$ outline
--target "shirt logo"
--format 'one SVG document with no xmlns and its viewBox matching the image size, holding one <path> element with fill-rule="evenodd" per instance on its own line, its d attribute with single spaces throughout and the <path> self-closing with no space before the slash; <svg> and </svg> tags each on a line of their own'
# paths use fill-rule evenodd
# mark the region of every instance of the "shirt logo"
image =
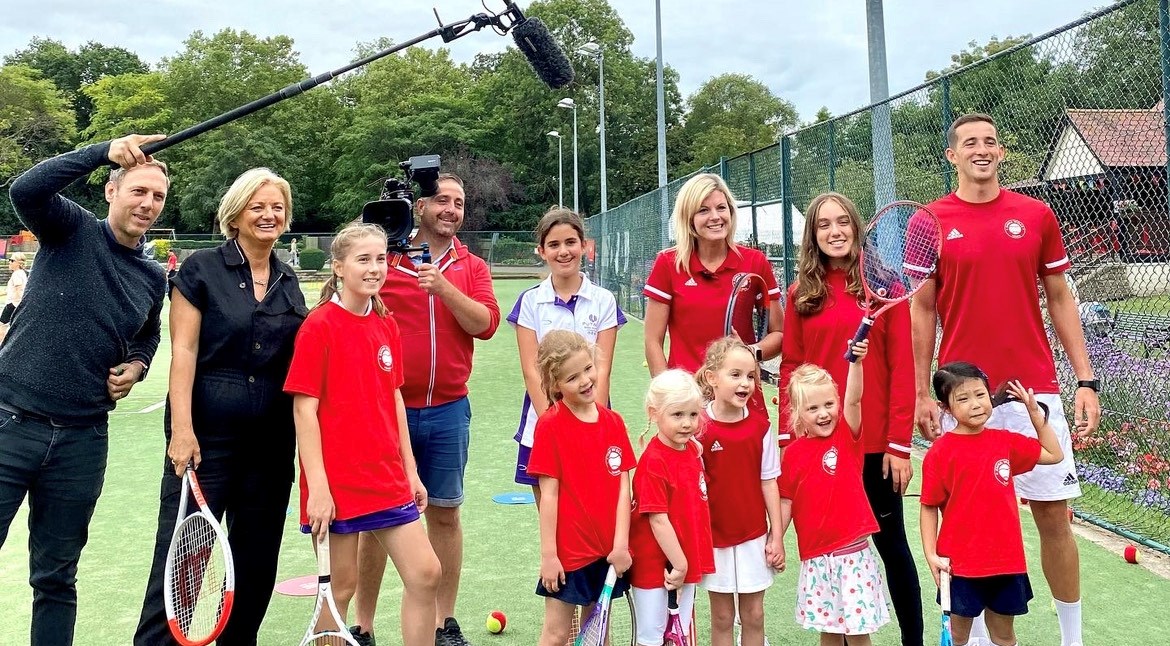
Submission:
<svg viewBox="0 0 1170 646">
<path fill-rule="evenodd" d="M 952 228 L 945 239 L 950 240 L 960 239 L 964 237 L 962 233 L 955 228 Z"/>
<path fill-rule="evenodd" d="M 822 466 L 826 473 L 830 475 L 835 475 L 838 461 L 838 452 L 836 447 L 832 447 L 823 455 L 822 462 Z"/>
<path fill-rule="evenodd" d="M 377 357 L 379 365 L 383 370 L 389 372 L 393 366 L 393 358 L 390 349 L 387 345 L 384 345 L 379 348 Z"/>
<path fill-rule="evenodd" d="M 1010 462 L 1006 459 L 1000 459 L 995 463 L 994 470 L 994 475 L 996 479 L 1002 485 L 1006 486 L 1011 480 Z"/>
<path fill-rule="evenodd" d="M 707 482 L 706 484 L 704 473 L 700 471 L 699 476 L 699 481 L 698 481 L 700 496 L 703 501 L 708 501 Z"/>
<path fill-rule="evenodd" d="M 1004 228 L 1006 234 L 1013 239 L 1020 239 L 1025 235 L 1026 231 L 1025 227 L 1022 222 L 1016 219 L 1013 219 L 1006 222 Z"/>
<path fill-rule="evenodd" d="M 697 286 L 697 282 L 695 281 L 693 277 L 690 277 L 684 284 L 684 286 L 688 286 L 690 287 Z"/>
<path fill-rule="evenodd" d="M 713 452 L 717 451 L 721 451 L 724 449 L 723 448 L 717 439 L 711 446 L 710 451 Z"/>
<path fill-rule="evenodd" d="M 622 449 L 616 446 L 610 446 L 605 457 L 607 470 L 613 476 L 617 476 L 621 474 L 622 454 Z"/>
</svg>

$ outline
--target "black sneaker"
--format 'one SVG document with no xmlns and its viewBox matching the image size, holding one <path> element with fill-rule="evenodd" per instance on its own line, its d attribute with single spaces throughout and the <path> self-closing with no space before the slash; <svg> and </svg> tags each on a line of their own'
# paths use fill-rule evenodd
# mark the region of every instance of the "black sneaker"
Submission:
<svg viewBox="0 0 1170 646">
<path fill-rule="evenodd" d="M 444 628 L 436 630 L 436 646 L 471 646 L 471 644 L 465 639 L 455 618 L 449 616 L 444 623 Z"/>
<path fill-rule="evenodd" d="M 361 626 L 351 626 L 349 630 L 352 636 L 359 646 L 376 646 L 375 638 L 371 632 L 361 632 Z"/>
</svg>

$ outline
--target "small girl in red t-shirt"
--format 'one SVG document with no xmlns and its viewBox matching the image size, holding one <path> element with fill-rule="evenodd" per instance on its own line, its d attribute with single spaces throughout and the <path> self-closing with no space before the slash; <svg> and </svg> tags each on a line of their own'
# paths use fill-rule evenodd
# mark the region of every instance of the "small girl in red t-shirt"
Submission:
<svg viewBox="0 0 1170 646">
<path fill-rule="evenodd" d="M 329 531 L 332 593 L 343 619 L 357 584 L 359 532 L 371 532 L 396 564 L 404 586 L 401 609 L 403 641 L 407 646 L 427 646 L 434 641 L 434 611 L 441 568 L 420 520 L 420 512 L 426 508 L 427 494 L 416 472 L 400 387 L 403 381 L 402 350 L 398 327 L 377 294 L 387 274 L 387 238 L 380 226 L 352 223 L 336 236 L 331 247 L 333 275 L 322 290 L 322 298 L 300 328 L 284 390 L 292 395 L 300 466 L 300 504 L 302 532 L 318 535 Z M 346 629 L 320 624 L 317 629 Z"/>
<path fill-rule="evenodd" d="M 645 400 L 648 417 L 658 431 L 646 444 L 634 476 L 634 516 L 631 524 L 630 543 L 635 560 L 629 577 L 636 609 L 637 641 L 638 645 L 659 646 L 662 642 L 668 616 L 668 590 L 678 590 L 677 600 L 685 634 L 690 635 L 695 586 L 704 576 L 715 572 L 707 487 L 701 456 L 701 446 L 693 439 L 701 426 L 702 394 L 694 378 L 689 372 L 675 369 L 662 372 L 651 380 Z"/>
<path fill-rule="evenodd" d="M 942 365 L 933 377 L 933 388 L 945 411 L 955 419 L 957 427 L 938 438 L 927 452 L 923 466 L 920 526 L 924 553 L 938 584 L 940 570 L 952 573 L 950 588 L 953 636 L 956 644 L 968 643 L 973 619 L 982 613 L 993 645 L 1015 646 L 1014 616 L 1025 614 L 1033 594 L 1028 577 L 1013 476 L 1030 471 L 1038 464 L 1059 464 L 1064 458 L 1057 435 L 1047 420 L 1047 408 L 1017 381 L 1010 382 L 994 396 L 989 393 L 988 377 L 979 367 L 963 361 Z M 1038 438 L 1005 430 L 985 428 L 994 406 L 1014 400 L 1024 403 Z M 939 527 L 940 509 L 945 522 Z"/>
<path fill-rule="evenodd" d="M 724 337 L 708 346 L 704 364 L 695 377 L 707 402 L 701 417 L 702 429 L 697 437 L 703 448 L 703 459 L 706 471 L 716 572 L 703 577 L 701 584 L 708 592 L 711 606 L 711 646 L 729 646 L 735 642 L 734 627 L 737 611 L 741 625 L 741 643 L 750 646 L 764 646 L 764 592 L 771 586 L 775 570 L 780 564 L 781 544 L 780 501 L 776 480 L 780 473 L 778 439 L 771 431 L 769 419 L 747 404 L 758 386 L 758 366 L 754 352 L 737 337 Z"/>
<path fill-rule="evenodd" d="M 528 473 L 538 478 L 541 498 L 539 509 L 541 564 L 536 594 L 545 597 L 545 617 L 540 639 L 541 646 L 560 646 L 568 642 L 573 614 L 582 606 L 588 611 L 599 597 L 611 566 L 620 577 L 630 566 L 629 534 L 631 509 L 629 472 L 635 465 L 634 455 L 622 417 L 596 402 L 598 377 L 593 348 L 580 334 L 568 330 L 550 330 L 541 341 L 536 355 L 543 391 L 551 405 L 536 422 L 534 446 L 528 464 Z M 614 588 L 613 597 L 623 596 L 627 585 L 621 579 Z"/>
<path fill-rule="evenodd" d="M 863 381 L 862 361 L 868 349 L 868 340 L 852 345 L 857 360 L 849 366 L 843 403 L 831 375 L 820 367 L 805 363 L 793 372 L 788 385 L 791 424 L 798 439 L 785 450 L 779 484 L 783 528 L 791 519 L 796 529 L 801 562 L 795 620 L 805 628 L 820 631 L 822 644 L 840 644 L 840 634 L 849 646 L 869 646 L 871 634 L 890 621 L 879 568 L 868 538 L 879 529 L 867 499 L 862 479 L 860 436 Z"/>
</svg>

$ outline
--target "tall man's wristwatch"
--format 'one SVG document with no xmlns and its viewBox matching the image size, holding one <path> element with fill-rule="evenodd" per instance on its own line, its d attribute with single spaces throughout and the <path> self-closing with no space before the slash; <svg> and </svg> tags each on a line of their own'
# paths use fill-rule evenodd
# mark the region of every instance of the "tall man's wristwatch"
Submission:
<svg viewBox="0 0 1170 646">
<path fill-rule="evenodd" d="M 1092 379 L 1090 380 L 1080 380 L 1076 383 L 1078 388 L 1087 388 L 1092 390 L 1095 392 L 1100 392 L 1100 381 L 1097 379 Z"/>
<path fill-rule="evenodd" d="M 748 346 L 753 352 L 758 363 L 763 361 L 762 350 L 758 344 L 755 344 Z"/>
</svg>

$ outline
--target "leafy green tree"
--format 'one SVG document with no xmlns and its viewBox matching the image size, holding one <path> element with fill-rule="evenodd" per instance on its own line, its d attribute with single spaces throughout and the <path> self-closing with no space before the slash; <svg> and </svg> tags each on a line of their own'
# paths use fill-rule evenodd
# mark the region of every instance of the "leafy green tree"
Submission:
<svg viewBox="0 0 1170 646">
<path fill-rule="evenodd" d="M 790 103 L 774 95 L 766 85 L 748 75 L 736 73 L 726 73 L 708 80 L 688 100 L 689 110 L 684 127 L 691 139 L 691 161 L 708 164 L 722 156 L 730 157 L 775 143 L 783 133 L 797 125 L 798 117 L 795 107 Z"/>
</svg>

